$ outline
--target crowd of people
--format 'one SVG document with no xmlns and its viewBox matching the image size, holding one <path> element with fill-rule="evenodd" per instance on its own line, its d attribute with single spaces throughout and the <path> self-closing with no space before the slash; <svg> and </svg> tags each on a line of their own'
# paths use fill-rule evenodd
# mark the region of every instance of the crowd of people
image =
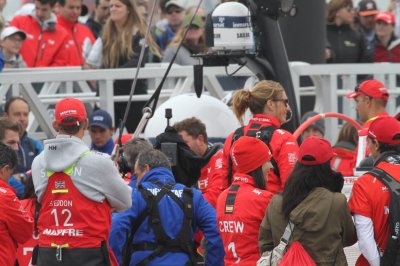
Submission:
<svg viewBox="0 0 400 266">
<path fill-rule="evenodd" d="M 111 116 L 101 108 L 88 115 L 84 105 L 79 99 L 65 98 L 56 103 L 53 127 L 57 133 L 54 139 L 45 140 L 42 147 L 38 141 L 27 136 L 29 105 L 22 96 L 8 99 L 5 115 L 0 118 L 0 195 L 7 204 L 2 204 L 0 254 L 1 265 L 54 265 L 70 265 L 78 260 L 80 265 L 196 265 L 200 262 L 210 265 L 262 265 L 282 242 L 282 238 L 289 230 L 288 253 L 293 243 L 299 244 L 316 265 L 347 265 L 344 248 L 358 242 L 361 253 L 356 265 L 380 265 L 381 260 L 394 262 L 395 258 L 385 255 L 393 251 L 393 245 L 388 243 L 393 233 L 389 213 L 390 192 L 381 181 L 379 173 L 385 173 L 395 180 L 400 181 L 397 173 L 400 142 L 400 122 L 385 111 L 385 106 L 390 96 L 384 85 L 377 80 L 366 80 L 346 96 L 356 101 L 356 109 L 364 128 L 359 132 L 344 125 L 334 147 L 324 137 L 325 127 L 320 119 L 309 124 L 298 142 L 291 133 L 280 128 L 286 122 L 290 104 L 282 86 L 277 82 L 265 80 L 257 83 L 253 88 L 236 91 L 233 97 L 233 110 L 243 125 L 243 115 L 249 108 L 253 116 L 250 121 L 230 134 L 223 145 L 209 143 L 205 125 L 198 118 L 192 117 L 177 122 L 164 133 L 179 139 L 187 147 L 177 146 L 174 154 L 152 146 L 148 140 L 127 134 L 121 142 L 113 140 L 114 126 Z M 367 136 L 366 156 L 371 157 L 373 170 L 361 176 L 355 181 L 349 203 L 341 191 L 344 184 L 343 175 L 353 174 L 358 134 Z M 198 173 L 175 171 L 182 162 L 199 164 Z M 116 143 L 123 145 L 121 156 L 116 161 L 111 158 Z M 180 184 L 182 174 L 193 181 L 193 187 Z M 92 142 L 89 146 L 82 139 L 87 129 Z M 319 114 L 311 112 L 302 117 L 303 123 Z M 122 160 L 126 164 L 128 175 L 121 175 Z M 178 156 L 188 156 L 184 161 Z M 346 149 L 351 144 L 352 150 Z"/>
</svg>

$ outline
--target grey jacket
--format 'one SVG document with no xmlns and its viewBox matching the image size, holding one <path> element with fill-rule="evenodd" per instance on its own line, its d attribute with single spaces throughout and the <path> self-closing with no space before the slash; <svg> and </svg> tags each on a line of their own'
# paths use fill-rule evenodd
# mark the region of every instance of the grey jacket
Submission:
<svg viewBox="0 0 400 266">
<path fill-rule="evenodd" d="M 115 211 L 120 212 L 130 208 L 132 204 L 131 195 L 131 189 L 122 179 L 116 167 L 108 154 L 92 151 L 79 159 L 80 155 L 89 150 L 85 143 L 77 137 L 65 135 L 58 135 L 55 139 L 45 140 L 43 152 L 36 157 L 32 164 L 32 176 L 36 194 L 40 203 L 47 186 L 48 178 L 46 171 L 59 172 L 63 171 L 71 167 L 74 162 L 78 161 L 71 177 L 71 179 L 75 186 L 83 195 L 92 200 L 98 202 L 102 202 L 106 199 L 110 205 Z"/>
<path fill-rule="evenodd" d="M 350 246 L 356 242 L 356 232 L 347 203 L 346 197 L 340 193 L 333 193 L 323 187 L 317 187 L 290 213 L 290 218 L 295 225 L 290 242 L 299 241 L 315 262 L 318 265 L 347 265 L 343 247 Z M 259 234 L 259 247 L 262 254 L 264 251 L 271 250 L 277 246 L 286 226 L 288 222 L 281 213 L 282 199 L 282 195 L 276 195 L 271 201 L 269 205 L 265 216 L 261 224 Z"/>
</svg>

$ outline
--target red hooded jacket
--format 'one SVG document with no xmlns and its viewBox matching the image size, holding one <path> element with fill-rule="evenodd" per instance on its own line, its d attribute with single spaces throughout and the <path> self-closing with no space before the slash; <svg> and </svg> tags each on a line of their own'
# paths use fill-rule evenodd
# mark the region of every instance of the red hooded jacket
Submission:
<svg viewBox="0 0 400 266">
<path fill-rule="evenodd" d="M 13 189 L 7 184 L 4 181 L 0 180 L 0 254 L 0 265 L 5 266 L 14 266 L 16 261 L 17 251 L 17 243 L 21 244 L 28 240 L 32 236 L 33 228 L 33 220 L 30 214 L 24 210 Z"/>
<path fill-rule="evenodd" d="M 267 184 L 267 190 L 275 194 L 276 193 L 283 190 L 284 184 L 297 161 L 297 157 L 298 145 L 296 140 L 290 132 L 280 129 L 280 123 L 275 117 L 262 114 L 256 114 L 244 128 L 244 136 L 250 127 L 254 128 L 258 124 L 260 127 L 273 126 L 277 128 L 272 137 L 269 144 L 273 157 L 277 164 L 279 169 L 280 177 L 277 176 L 272 170 L 269 172 Z M 233 133 L 228 136 L 225 142 L 223 149 L 224 149 L 224 156 L 223 165 L 227 170 L 229 165 L 228 160 L 229 152 L 231 148 Z M 234 168 L 232 172 L 235 172 Z"/>
<path fill-rule="evenodd" d="M 10 26 L 14 26 L 22 30 L 27 34 L 27 38 L 24 41 L 20 53 L 24 59 L 28 67 L 44 67 L 63 66 L 67 66 L 69 63 L 68 33 L 56 23 L 54 25 L 54 29 L 45 28 L 44 31 L 37 21 L 33 16 L 28 15 L 26 16 L 17 16 L 10 22 Z"/>
<path fill-rule="evenodd" d="M 87 44 L 86 43 L 90 42 L 90 48 L 95 41 L 95 39 L 92 32 L 89 28 L 82 24 L 78 22 L 72 22 L 64 18 L 60 15 L 58 15 L 57 20 L 60 26 L 64 28 L 68 33 L 69 37 L 67 42 L 70 48 L 70 52 L 69 65 L 74 66 L 82 66 L 85 62 L 84 53 L 84 49 Z"/>
<path fill-rule="evenodd" d="M 252 177 L 246 174 L 236 173 L 233 178 L 232 186 L 222 192 L 218 199 L 217 206 L 217 225 L 224 245 L 225 255 L 224 261 L 226 266 L 231 265 L 254 266 L 260 257 L 258 245 L 258 236 L 260 225 L 264 217 L 268 205 L 273 196 L 271 192 L 256 188 Z M 229 202 L 234 198 L 233 202 Z"/>
</svg>

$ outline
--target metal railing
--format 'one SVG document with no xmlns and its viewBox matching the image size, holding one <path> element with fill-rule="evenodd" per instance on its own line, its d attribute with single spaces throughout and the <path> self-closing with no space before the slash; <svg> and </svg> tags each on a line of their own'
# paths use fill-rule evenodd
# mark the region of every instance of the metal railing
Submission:
<svg viewBox="0 0 400 266">
<path fill-rule="evenodd" d="M 106 110 L 113 116 L 114 112 L 114 104 L 128 100 L 128 95 L 114 96 L 113 84 L 115 80 L 130 79 L 135 75 L 135 69 L 118 69 L 84 70 L 73 67 L 71 68 L 52 68 L 8 70 L 0 74 L 0 100 L 4 103 L 6 96 L 22 95 L 28 100 L 32 112 L 28 131 L 40 138 L 50 137 L 54 134 L 51 124 L 51 106 L 63 97 L 73 97 L 80 98 L 89 108 L 95 105 Z M 388 112 L 394 115 L 397 111 L 396 99 L 400 92 L 396 85 L 396 76 L 400 71 L 400 64 L 379 63 L 369 64 L 351 64 L 311 65 L 300 62 L 291 62 L 290 66 L 297 100 L 299 104 L 303 96 L 311 95 L 316 97 L 315 106 L 306 108 L 321 112 L 341 112 L 356 119 L 354 101 L 345 98 L 346 94 L 354 89 L 359 80 L 360 75 L 371 75 L 385 84 L 391 93 L 387 108 Z M 172 68 L 160 97 L 160 103 L 171 97 L 184 93 L 193 91 L 193 68 L 189 66 L 176 66 Z M 204 77 L 203 82 L 208 94 L 221 100 L 227 93 L 218 77 L 226 77 L 228 73 L 233 73 L 239 66 L 232 65 L 226 68 L 224 67 L 204 67 Z M 142 101 L 148 99 L 159 83 L 167 68 L 167 64 L 149 64 L 139 72 L 139 79 L 146 79 L 148 86 L 148 95 L 133 95 L 133 101 Z M 327 119 L 326 124 L 326 138 L 334 142 L 340 125 L 336 119 Z M 243 67 L 235 76 L 251 77 L 254 81 L 254 74 Z M 305 77 L 309 77 L 313 84 L 303 85 L 301 81 Z M 38 127 L 42 129 L 43 133 L 37 134 Z M 93 83 L 97 84 L 96 90 L 91 87 Z M 228 88 L 233 90 L 238 88 Z"/>
</svg>

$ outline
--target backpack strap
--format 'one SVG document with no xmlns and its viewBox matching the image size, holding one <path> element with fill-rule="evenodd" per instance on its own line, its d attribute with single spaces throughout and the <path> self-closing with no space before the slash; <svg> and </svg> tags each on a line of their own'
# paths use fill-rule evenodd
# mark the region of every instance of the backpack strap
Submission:
<svg viewBox="0 0 400 266">
<path fill-rule="evenodd" d="M 225 203 L 225 214 L 233 214 L 234 212 L 234 206 L 237 193 L 240 187 L 240 185 L 234 184 L 236 185 L 231 185 L 228 192 Z"/>
<path fill-rule="evenodd" d="M 381 265 L 398 265 L 400 259 L 399 248 L 400 244 L 399 240 L 400 208 L 400 183 L 392 176 L 382 169 L 378 168 L 374 168 L 367 173 L 375 177 L 385 185 L 390 191 L 389 221 L 390 233 L 385 250 L 383 256 Z"/>
<path fill-rule="evenodd" d="M 147 204 L 147 214 L 149 217 L 149 225 L 153 230 L 154 234 L 156 237 L 156 243 L 149 242 L 145 242 L 137 244 L 132 244 L 133 250 L 155 250 L 150 255 L 137 264 L 139 266 L 145 266 L 156 257 L 164 255 L 167 252 L 182 252 L 188 254 L 191 265 L 195 265 L 196 261 L 194 244 L 192 238 L 193 230 L 192 232 L 193 212 L 193 194 L 192 190 L 184 187 L 182 195 L 183 201 L 171 191 L 175 183 L 165 184 L 167 185 L 161 185 L 157 183 L 153 183 L 161 189 L 156 196 L 142 187 L 141 192 Z M 162 225 L 158 205 L 159 201 L 166 195 L 176 202 L 179 207 L 181 208 L 184 214 L 181 230 L 173 240 L 166 233 Z"/>
<path fill-rule="evenodd" d="M 270 145 L 270 142 L 274 133 L 277 129 L 276 127 L 272 126 L 268 126 L 258 129 L 260 130 L 256 133 L 256 137 L 263 141 L 268 147 L 272 154 L 272 149 Z M 270 160 L 273 167 L 273 170 L 277 177 L 280 178 L 280 173 L 277 162 L 276 161 L 274 157 L 270 157 L 272 158 Z"/>
<path fill-rule="evenodd" d="M 242 136 L 244 135 L 244 125 L 243 127 L 237 128 L 232 136 L 230 147 L 232 147 L 233 143 L 237 140 Z M 232 183 L 233 173 L 233 167 L 232 160 L 229 154 L 228 157 L 228 185 L 229 187 Z"/>
</svg>

